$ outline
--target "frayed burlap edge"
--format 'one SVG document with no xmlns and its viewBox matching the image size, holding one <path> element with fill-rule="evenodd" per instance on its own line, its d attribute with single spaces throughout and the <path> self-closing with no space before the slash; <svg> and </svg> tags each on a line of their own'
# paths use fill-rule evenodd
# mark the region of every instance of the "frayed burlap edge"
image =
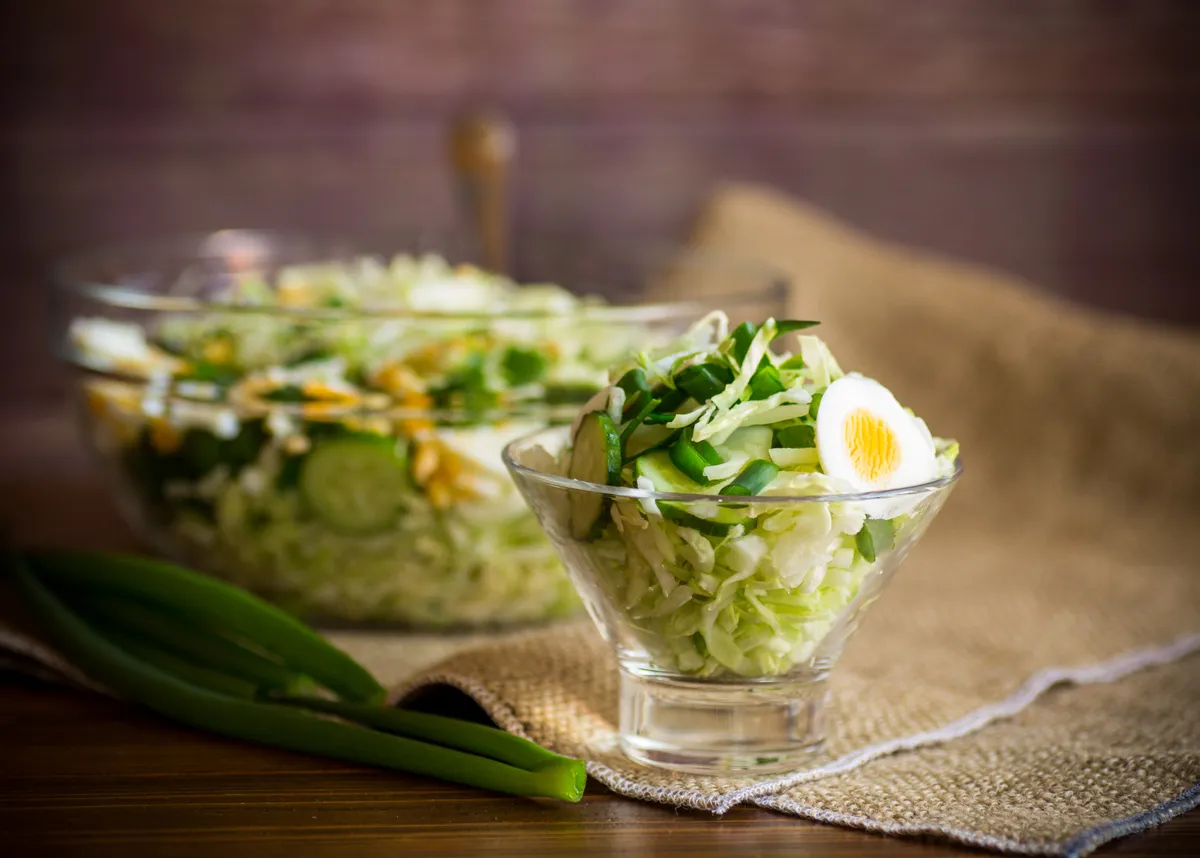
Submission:
<svg viewBox="0 0 1200 858">
<path fill-rule="evenodd" d="M 819 767 L 771 778 L 720 796 L 691 789 L 649 786 L 627 777 L 605 765 L 589 760 L 588 774 L 613 791 L 632 798 L 708 811 L 718 816 L 747 801 L 795 815 L 888 833 L 926 833 L 864 818 L 860 825 L 856 817 L 806 809 L 774 794 L 806 782 L 852 771 L 874 760 L 967 736 L 994 722 L 1017 715 L 1053 687 L 1066 684 L 1078 686 L 1113 682 L 1143 669 L 1165 665 L 1200 650 L 1200 631 L 1184 636 L 1165 646 L 1138 648 L 1108 660 L 1078 667 L 1050 667 L 1035 672 L 1010 696 L 981 707 L 937 729 L 900 737 L 858 749 Z M 422 689 L 438 685 L 450 686 L 470 696 L 499 727 L 524 738 L 537 739 L 503 698 L 473 677 L 435 671 L 399 689 L 392 699 L 399 701 Z M 1113 832 L 1099 843 L 1147 828 L 1188 809 L 1195 804 L 1172 811 L 1169 816 L 1155 815 L 1160 808 L 1084 832 L 1070 843 L 1101 830 Z M 929 831 L 981 846 L 1011 852 L 1044 852 L 1015 842 L 970 832 L 955 832 L 934 827 Z M 1057 854 L 1066 848 L 1057 845 L 1046 854 Z M 1139 827 L 1127 827 L 1140 818 L 1146 817 Z"/>
<path fill-rule="evenodd" d="M 779 795 L 761 797 L 755 800 L 757 806 L 824 823 L 840 825 L 880 834 L 899 836 L 934 836 L 995 851 L 1015 854 L 1063 856 L 1067 858 L 1081 858 L 1109 842 L 1162 824 L 1179 815 L 1200 806 L 1200 782 L 1170 800 L 1145 811 L 1084 830 L 1068 840 L 1044 844 L 1031 844 L 1005 837 L 983 834 L 972 830 L 935 824 L 911 825 L 883 822 L 869 817 L 835 812 L 803 805 Z"/>
</svg>

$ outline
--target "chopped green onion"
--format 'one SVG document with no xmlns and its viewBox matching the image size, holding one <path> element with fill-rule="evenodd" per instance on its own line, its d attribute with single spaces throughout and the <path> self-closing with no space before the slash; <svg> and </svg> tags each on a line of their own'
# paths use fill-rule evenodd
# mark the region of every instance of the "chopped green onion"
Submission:
<svg viewBox="0 0 1200 858">
<path fill-rule="evenodd" d="M 720 454 L 712 444 L 708 440 L 704 440 L 697 442 L 692 442 L 695 448 L 709 465 L 715 465 L 722 464 L 724 460 Z"/>
<path fill-rule="evenodd" d="M 641 367 L 630 370 L 617 382 L 616 386 L 624 391 L 626 396 L 623 411 L 623 417 L 627 420 L 637 413 L 652 396 L 645 372 Z"/>
<path fill-rule="evenodd" d="M 662 425 L 671 422 L 677 415 L 670 413 L 666 413 L 659 411 L 654 411 L 644 417 L 644 423 L 648 425 Z"/>
<path fill-rule="evenodd" d="M 175 381 L 187 381 L 208 382 L 224 388 L 233 385 L 242 377 L 242 373 L 238 368 L 214 363 L 203 360 L 195 360 L 188 363 L 185 370 L 176 375 Z"/>
<path fill-rule="evenodd" d="M 773 481 L 779 472 L 779 468 L 771 462 L 763 459 L 757 459 L 748 463 L 734 480 L 719 492 L 724 495 L 745 496 L 757 495 Z"/>
<path fill-rule="evenodd" d="M 633 395 L 640 390 L 649 393 L 650 389 L 645 371 L 639 367 L 630 370 L 623 375 L 616 385 L 624 391 L 628 397 Z"/>
<path fill-rule="evenodd" d="M 707 442 L 694 443 L 688 435 L 684 434 L 669 448 L 669 456 L 672 463 L 683 473 L 695 482 L 701 485 L 711 485 L 714 481 L 705 477 L 704 469 L 710 465 L 722 463 L 720 456 L 712 445 Z"/>
<path fill-rule="evenodd" d="M 762 400 L 778 393 L 784 392 L 786 388 L 780 378 L 778 370 L 768 362 L 764 362 L 750 379 L 749 386 L 751 393 L 750 400 Z"/>
<path fill-rule="evenodd" d="M 659 400 L 652 398 L 643 405 L 640 409 L 629 421 L 621 431 L 620 438 L 622 449 L 629 437 L 655 409 L 659 404 Z"/>
<path fill-rule="evenodd" d="M 513 387 L 532 383 L 541 378 L 545 371 L 548 361 L 546 355 L 539 350 L 510 346 L 505 352 L 502 361 L 502 369 L 506 382 Z"/>
<path fill-rule="evenodd" d="M 821 322 L 808 320 L 780 320 L 776 322 L 776 331 L 775 338 L 785 335 L 792 332 L 809 328 L 819 325 Z"/>
<path fill-rule="evenodd" d="M 815 435 L 815 427 L 809 424 L 796 424 L 776 430 L 775 435 L 775 446 L 787 448 L 810 448 L 816 446 Z"/>
<path fill-rule="evenodd" d="M 263 395 L 263 399 L 274 402 L 287 403 L 301 403 L 306 402 L 308 398 L 300 387 L 293 384 L 289 384 L 271 391 Z"/>
<path fill-rule="evenodd" d="M 758 325 L 750 322 L 743 322 L 732 331 L 729 336 L 732 340 L 733 344 L 730 355 L 740 364 L 745 358 L 751 344 L 758 330 Z"/>
<path fill-rule="evenodd" d="M 806 365 L 801 355 L 793 355 L 780 364 L 780 370 L 798 370 L 803 369 Z"/>
<path fill-rule="evenodd" d="M 810 406 L 809 413 L 810 417 L 815 420 L 817 417 L 820 404 L 823 397 L 823 392 L 820 392 L 813 394 Z"/>
<path fill-rule="evenodd" d="M 687 400 L 687 392 L 676 388 L 671 388 L 664 386 L 660 386 L 654 391 L 654 395 L 661 400 L 660 408 L 665 412 L 673 412 Z"/>
<path fill-rule="evenodd" d="M 581 404 L 587 401 L 596 393 L 598 388 L 594 385 L 576 383 L 553 384 L 546 384 L 542 400 L 548 405 Z"/>
<path fill-rule="evenodd" d="M 727 368 L 714 363 L 707 363 L 685 368 L 675 378 L 675 383 L 683 390 L 698 402 L 704 403 L 722 391 L 733 379 L 732 374 Z"/>
</svg>

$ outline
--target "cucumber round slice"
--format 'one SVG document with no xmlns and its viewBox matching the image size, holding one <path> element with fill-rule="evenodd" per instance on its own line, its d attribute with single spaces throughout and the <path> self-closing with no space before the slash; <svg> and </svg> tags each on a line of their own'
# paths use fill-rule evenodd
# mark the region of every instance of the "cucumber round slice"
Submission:
<svg viewBox="0 0 1200 858">
<path fill-rule="evenodd" d="M 717 507 L 714 515 L 710 517 L 701 516 L 692 511 L 688 504 L 674 501 L 659 501 L 657 505 L 663 517 L 711 536 L 725 536 L 734 526 L 747 524 L 752 518 L 742 510 L 725 505 Z M 712 493 L 712 489 L 696 483 L 674 465 L 667 450 L 658 450 L 638 458 L 635 467 L 637 475 L 649 480 L 656 491 L 689 494 Z"/>
<path fill-rule="evenodd" d="M 665 426 L 648 424 L 644 423 L 634 429 L 625 442 L 625 462 L 630 462 L 647 453 L 666 446 L 674 442 L 683 432 L 679 429 L 670 429 Z"/>
<path fill-rule="evenodd" d="M 737 429 L 721 444 L 717 445 L 717 449 L 724 459 L 728 460 L 739 454 L 745 455 L 748 460 L 763 459 L 768 459 L 770 450 L 773 444 L 773 431 L 767 426 L 751 426 Z"/>
<path fill-rule="evenodd" d="M 319 443 L 306 458 L 299 476 L 299 489 L 308 507 L 333 530 L 351 535 L 368 535 L 384 531 L 394 523 L 405 495 L 410 489 L 406 466 L 407 456 L 393 437 L 337 437 Z"/>
<path fill-rule="evenodd" d="M 604 411 L 595 411 L 583 416 L 574 437 L 568 476 L 572 479 L 595 484 L 614 486 L 620 484 L 621 454 L 620 434 L 610 417 Z M 569 524 L 572 536 L 579 540 L 589 540 L 598 537 L 603 528 L 611 499 L 603 494 L 586 490 L 572 489 L 569 496 Z"/>
<path fill-rule="evenodd" d="M 710 489 L 690 478 L 674 464 L 668 451 L 660 449 L 639 457 L 635 464 L 635 474 L 649 480 L 655 491 L 662 492 L 694 494 L 708 493 Z"/>
<path fill-rule="evenodd" d="M 658 507 L 664 518 L 691 528 L 707 535 L 720 537 L 727 535 L 732 528 L 749 523 L 752 518 L 741 509 L 730 506 L 719 506 L 712 517 L 701 516 L 689 511 L 685 504 L 673 502 L 659 501 Z"/>
</svg>

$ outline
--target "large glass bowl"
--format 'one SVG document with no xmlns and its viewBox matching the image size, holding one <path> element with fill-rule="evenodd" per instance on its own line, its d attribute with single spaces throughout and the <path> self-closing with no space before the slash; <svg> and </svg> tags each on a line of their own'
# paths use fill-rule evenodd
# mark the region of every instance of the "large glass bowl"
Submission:
<svg viewBox="0 0 1200 858">
<path fill-rule="evenodd" d="M 630 349 L 668 341 L 714 306 L 727 306 L 751 319 L 777 312 L 781 295 L 779 277 L 760 267 L 686 253 L 639 264 L 588 268 L 586 281 L 566 266 L 536 272 L 583 294 L 639 296 L 654 277 L 678 294 L 701 282 L 713 298 L 644 305 L 569 302 L 494 313 L 463 310 L 441 295 L 428 296 L 435 309 L 388 306 L 291 306 L 279 291 L 295 288 L 294 266 L 360 261 L 364 254 L 353 244 L 260 232 L 226 231 L 192 238 L 110 248 L 68 260 L 57 269 L 56 348 L 74 369 L 71 392 L 87 444 L 95 451 L 123 514 L 150 544 L 169 557 L 249 588 L 317 624 L 456 627 L 536 622 L 570 613 L 580 604 L 552 549 L 517 494 L 499 458 L 503 445 L 516 435 L 569 418 L 604 382 L 604 369 Z M 453 360 L 466 347 L 465 374 L 477 346 L 489 361 L 503 351 L 540 352 L 552 366 L 562 349 L 576 354 L 567 376 L 514 385 L 496 395 L 454 394 L 438 402 L 405 386 L 422 361 Z M 324 383 L 320 362 L 366 345 L 405 354 L 400 372 L 378 382 L 386 367 L 366 359 L 354 372 L 370 378 L 349 395 Z M 126 361 L 120 336 L 105 360 L 79 342 L 80 319 L 136 326 L 152 347 Z M 219 295 L 232 278 L 251 276 L 275 297 L 268 302 L 233 305 Z M 195 330 L 206 332 L 182 352 L 164 345 L 170 337 Z M 396 250 L 415 254 L 428 248 L 412 240 Z"/>
<path fill-rule="evenodd" d="M 960 471 L 922 485 L 863 494 L 741 497 L 665 493 L 577 481 L 561 475 L 556 463 L 568 436 L 568 428 L 550 427 L 513 441 L 503 455 L 518 487 L 562 559 L 596 626 L 615 652 L 621 673 L 620 736 L 625 754 L 642 763 L 698 773 L 769 772 L 795 769 L 823 742 L 826 681 L 850 634 L 944 503 Z M 599 517 L 586 539 L 574 537 L 570 519 L 582 510 Z"/>
</svg>

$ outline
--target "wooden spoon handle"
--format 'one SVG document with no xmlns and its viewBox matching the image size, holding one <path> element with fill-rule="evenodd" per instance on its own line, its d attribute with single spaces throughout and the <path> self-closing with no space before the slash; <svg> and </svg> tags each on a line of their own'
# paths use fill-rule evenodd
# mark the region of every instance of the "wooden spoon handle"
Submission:
<svg viewBox="0 0 1200 858">
<path fill-rule="evenodd" d="M 508 272 L 510 234 L 508 190 L 510 169 L 516 153 L 516 131 L 504 117 L 492 114 L 468 114 L 455 122 L 450 135 L 450 157 L 467 213 L 467 217 L 474 230 L 484 266 L 496 272 Z"/>
</svg>

